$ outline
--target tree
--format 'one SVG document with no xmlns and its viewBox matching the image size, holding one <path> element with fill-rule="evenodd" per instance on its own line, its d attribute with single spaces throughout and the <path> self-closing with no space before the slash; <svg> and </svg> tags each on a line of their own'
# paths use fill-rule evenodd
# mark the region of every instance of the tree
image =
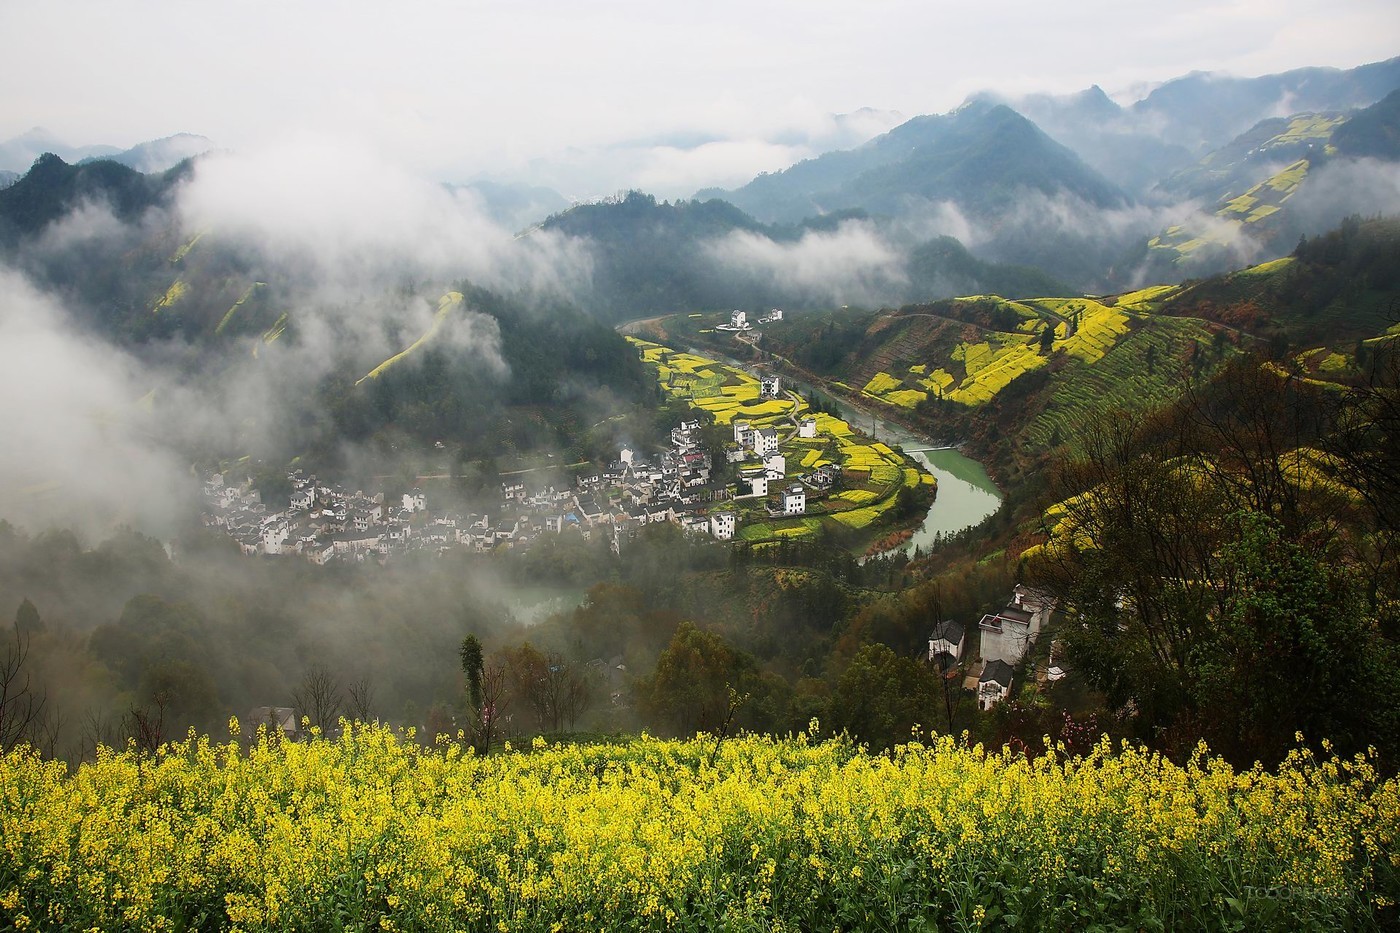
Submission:
<svg viewBox="0 0 1400 933">
<path fill-rule="evenodd" d="M 731 691 L 752 700 L 745 704 L 746 720 L 753 726 L 774 726 L 781 716 L 777 685 L 759 675 L 756 662 L 751 656 L 734 648 L 718 635 L 698 628 L 689 620 L 679 624 L 670 643 L 662 653 L 652 674 L 637 683 L 638 706 L 657 724 L 677 734 L 688 734 L 696 731 L 715 732 L 721 728 L 730 714 Z"/>
<path fill-rule="evenodd" d="M 928 664 L 895 654 L 887 645 L 871 644 L 862 647 L 838 679 L 829 718 L 836 727 L 846 729 L 858 740 L 869 743 L 872 748 L 887 748 L 909 740 L 916 725 L 930 731 L 936 722 L 940 698 L 934 672 Z"/>
<path fill-rule="evenodd" d="M 498 660 L 484 667 L 482 678 L 482 705 L 474 722 L 474 746 L 479 754 L 487 754 L 504 720 L 509 701 L 507 671 L 505 665 Z"/>
<path fill-rule="evenodd" d="M 20 633 L 27 636 L 43 630 L 43 622 L 35 606 L 28 598 L 24 598 L 17 610 L 15 618 L 15 625 Z"/>
<path fill-rule="evenodd" d="M 362 723 L 368 723 L 374 719 L 375 687 L 373 682 L 368 675 L 364 675 L 347 685 L 347 710 L 352 720 Z"/>
<path fill-rule="evenodd" d="M 542 653 L 528 642 L 504 652 L 505 677 L 510 697 L 519 701 L 532 712 L 536 728 L 541 731 L 560 732 L 566 722 L 572 729 L 578 718 L 592 702 L 593 686 L 584 666 L 571 661 L 557 651 Z"/>
<path fill-rule="evenodd" d="M 30 642 L 28 634 L 22 632 L 18 617 L 13 627 L 13 640 L 7 640 L 4 651 L 0 656 L 0 751 L 8 751 L 28 738 L 31 730 L 41 718 L 46 702 L 45 695 L 33 687 L 27 666 Z"/>
<path fill-rule="evenodd" d="M 1172 410 L 1152 419 L 1116 417 L 1087 436 L 1083 454 L 1056 469 L 1045 544 L 1027 555 L 1027 579 L 1058 594 L 1072 621 L 1062 634 L 1073 666 L 1121 712 L 1132 712 L 1139 736 L 1184 755 L 1203 737 L 1239 764 L 1282 758 L 1301 729 L 1313 742 L 1326 738 L 1347 751 L 1400 745 L 1400 716 L 1396 716 L 1395 640 L 1376 604 L 1361 598 L 1359 543 L 1372 539 L 1340 484 L 1317 481 L 1321 469 L 1308 466 L 1306 445 L 1328 435 L 1327 407 L 1308 386 L 1255 359 L 1252 371 L 1234 362 L 1211 385 L 1193 390 Z"/>
<path fill-rule="evenodd" d="M 460 663 L 467 682 L 467 697 L 473 715 L 480 710 L 482 705 L 482 682 L 484 659 L 482 646 L 477 636 L 469 634 L 462 640 L 459 650 Z"/>
<path fill-rule="evenodd" d="M 292 705 L 308 720 L 313 728 L 317 728 L 324 734 L 329 734 L 337 727 L 344 702 L 340 682 L 324 665 L 314 664 L 306 670 L 300 686 L 292 693 Z"/>
</svg>

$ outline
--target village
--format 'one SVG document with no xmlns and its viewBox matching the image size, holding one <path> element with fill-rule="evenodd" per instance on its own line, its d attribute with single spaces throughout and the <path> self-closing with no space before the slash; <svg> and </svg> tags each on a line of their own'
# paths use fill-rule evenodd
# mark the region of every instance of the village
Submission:
<svg viewBox="0 0 1400 933">
<path fill-rule="evenodd" d="M 606 469 L 581 473 L 571 488 L 535 486 L 524 480 L 503 482 L 494 507 L 477 514 L 430 508 L 424 491 L 416 488 L 396 499 L 324 483 L 317 476 L 297 469 L 286 474 L 292 490 L 286 507 L 265 503 L 248 481 L 232 482 L 228 474 L 211 474 L 204 483 L 204 524 L 229 534 L 247 555 L 298 556 L 314 562 L 381 560 L 409 551 L 469 548 L 482 553 L 504 545 L 526 547 L 539 536 L 576 529 L 587 539 L 602 533 L 617 551 L 641 526 L 667 521 L 720 540 L 733 540 L 739 526 L 738 515 L 728 502 L 754 503 L 771 517 L 801 516 L 807 512 L 808 492 L 822 493 L 841 480 L 840 470 L 830 463 L 790 477 L 775 428 L 757 428 L 742 420 L 733 421 L 733 441 L 725 446 L 726 464 L 738 464 L 739 484 L 729 483 L 727 470 L 715 470 L 711 454 L 701 446 L 701 420 L 684 420 L 670 432 L 669 447 L 651 458 L 625 447 Z M 817 438 L 816 417 L 797 420 L 792 433 L 801 438 Z M 770 400 L 781 396 L 779 377 L 764 379 L 761 396 Z"/>
<path fill-rule="evenodd" d="M 643 526 L 666 521 L 719 540 L 760 541 L 811 534 L 824 518 L 855 529 L 873 521 L 902 485 L 932 484 L 932 478 L 907 465 L 900 454 L 882 444 L 868 444 L 843 421 L 823 413 L 810 413 L 798 393 L 784 390 L 779 375 L 754 376 L 712 361 L 637 341 L 642 357 L 653 366 L 668 393 L 709 414 L 709 418 L 685 418 L 670 431 L 667 445 L 650 456 L 637 449 L 623 448 L 607 468 L 583 471 L 565 488 L 514 477 L 500 483 L 499 498 L 478 513 L 430 508 L 426 492 L 416 488 L 394 498 L 332 484 L 299 469 L 286 474 L 292 491 L 286 505 L 265 502 L 249 482 L 218 472 L 205 478 L 203 523 L 230 535 L 246 555 L 299 556 L 318 564 L 340 561 L 386 560 L 397 554 L 426 550 L 526 548 L 541 535 L 576 530 L 587 539 L 602 534 L 616 552 Z M 705 420 L 730 428 L 733 437 L 720 450 L 707 448 L 701 439 Z"/>
</svg>

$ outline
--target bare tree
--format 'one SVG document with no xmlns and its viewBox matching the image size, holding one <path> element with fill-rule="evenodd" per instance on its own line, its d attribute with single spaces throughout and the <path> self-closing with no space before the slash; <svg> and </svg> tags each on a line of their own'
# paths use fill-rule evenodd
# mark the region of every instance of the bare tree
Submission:
<svg viewBox="0 0 1400 933">
<path fill-rule="evenodd" d="M 575 729 L 579 717 L 590 708 L 596 694 L 594 673 L 587 666 L 576 664 L 567 664 L 565 670 L 562 704 L 562 712 L 571 731 Z"/>
<path fill-rule="evenodd" d="M 498 660 L 484 666 L 481 679 L 481 708 L 474 712 L 474 745 L 479 754 L 489 753 L 492 742 L 499 732 L 509 703 L 508 678 L 506 666 Z"/>
<path fill-rule="evenodd" d="M 340 682 L 324 665 L 316 664 L 307 669 L 300 687 L 292 695 L 293 704 L 301 714 L 308 718 L 312 726 L 320 729 L 323 734 L 328 734 L 337 726 L 344 703 Z"/>
<path fill-rule="evenodd" d="M 348 696 L 347 711 L 351 719 L 366 724 L 374 719 L 373 710 L 375 698 L 375 688 L 373 682 L 368 676 L 364 675 L 347 685 L 346 692 Z"/>
<path fill-rule="evenodd" d="M 94 757 L 99 747 L 116 748 L 122 743 L 122 721 L 116 717 L 99 708 L 88 707 L 82 717 L 79 754 L 82 759 Z"/>
<path fill-rule="evenodd" d="M 171 698 L 170 692 L 164 690 L 156 690 L 152 695 L 150 705 L 130 707 L 125 722 L 127 734 L 135 740 L 138 751 L 147 754 L 154 754 L 166 740 L 166 718 Z"/>
<path fill-rule="evenodd" d="M 26 663 L 28 659 L 30 641 L 27 633 L 22 633 L 17 619 L 13 627 L 13 640 L 7 640 L 4 651 L 0 658 L 0 751 L 7 751 L 31 737 L 31 731 L 40 720 L 46 703 L 46 695 L 34 689 Z"/>
</svg>

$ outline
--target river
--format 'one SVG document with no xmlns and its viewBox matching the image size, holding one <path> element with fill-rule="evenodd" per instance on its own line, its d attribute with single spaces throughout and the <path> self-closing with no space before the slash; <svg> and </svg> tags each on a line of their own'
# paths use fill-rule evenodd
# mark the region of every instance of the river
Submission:
<svg viewBox="0 0 1400 933">
<path fill-rule="evenodd" d="M 856 428 L 891 446 L 898 445 L 924 466 L 937 480 L 937 498 L 908 542 L 892 550 L 912 552 L 916 547 L 927 550 L 938 537 L 953 534 L 978 524 L 997 510 L 1003 497 L 981 464 L 956 450 L 915 434 L 902 426 L 888 422 L 843 398 L 835 398 L 821 389 L 781 372 L 783 382 L 806 395 L 813 394 L 830 407 L 836 409 Z M 708 349 L 687 348 L 687 352 L 709 357 L 749 372 L 753 367 Z"/>
</svg>

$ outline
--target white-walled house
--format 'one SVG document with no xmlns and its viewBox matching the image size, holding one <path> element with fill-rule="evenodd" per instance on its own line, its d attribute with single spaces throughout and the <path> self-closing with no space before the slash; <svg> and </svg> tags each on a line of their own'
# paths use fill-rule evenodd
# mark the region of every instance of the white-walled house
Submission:
<svg viewBox="0 0 1400 933">
<path fill-rule="evenodd" d="M 806 513 L 806 493 L 804 487 L 800 484 L 793 484 L 784 493 L 784 504 L 783 511 L 785 515 L 801 515 Z"/>
<path fill-rule="evenodd" d="M 1012 684 L 1013 667 L 1003 660 L 995 659 L 987 662 L 979 679 L 978 690 L 978 705 L 980 710 L 988 710 L 1009 696 Z"/>
<path fill-rule="evenodd" d="M 731 540 L 735 534 L 736 524 L 736 514 L 727 510 L 710 514 L 710 532 L 717 540 Z"/>
<path fill-rule="evenodd" d="M 778 397 L 781 390 L 781 381 L 779 376 L 775 375 L 765 376 L 760 378 L 760 397 L 770 399 Z"/>
<path fill-rule="evenodd" d="M 961 660 L 966 641 L 966 631 L 962 623 L 952 620 L 945 620 L 934 629 L 929 639 L 928 660 L 932 663 L 938 663 L 945 668 Z"/>
<path fill-rule="evenodd" d="M 1055 605 L 1053 599 L 1019 583 L 1013 591 L 1013 598 L 1008 606 L 996 613 L 984 615 L 979 624 L 982 658 L 989 661 L 1000 660 L 1014 665 L 1023 658 L 1041 631 Z"/>
<path fill-rule="evenodd" d="M 816 418 L 808 417 L 803 419 L 799 422 L 798 437 L 803 438 L 811 439 L 816 437 L 817 433 L 816 429 L 817 423 Z"/>
<path fill-rule="evenodd" d="M 732 424 L 735 442 L 743 447 L 751 446 L 751 441 L 746 437 L 752 433 L 751 424 L 746 420 L 735 419 Z"/>
<path fill-rule="evenodd" d="M 767 473 L 769 480 L 779 482 L 783 480 L 786 474 L 785 457 L 781 454 L 772 454 L 764 458 L 764 467 Z"/>
<path fill-rule="evenodd" d="M 753 448 L 755 453 L 762 457 L 777 452 L 779 444 L 777 431 L 772 428 L 763 428 L 754 433 Z"/>
<path fill-rule="evenodd" d="M 746 312 L 737 309 L 731 312 L 730 327 L 735 329 L 746 330 L 751 326 L 747 320 L 747 316 Z"/>
<path fill-rule="evenodd" d="M 747 483 L 750 488 L 748 495 L 759 497 L 766 496 L 768 492 L 768 478 L 765 468 L 759 467 L 742 470 L 740 474 L 741 483 Z"/>
<path fill-rule="evenodd" d="M 287 540 L 290 534 L 289 526 L 284 522 L 272 522 L 263 526 L 261 530 L 262 545 L 265 554 L 276 555 L 283 553 L 283 545 Z"/>
</svg>

